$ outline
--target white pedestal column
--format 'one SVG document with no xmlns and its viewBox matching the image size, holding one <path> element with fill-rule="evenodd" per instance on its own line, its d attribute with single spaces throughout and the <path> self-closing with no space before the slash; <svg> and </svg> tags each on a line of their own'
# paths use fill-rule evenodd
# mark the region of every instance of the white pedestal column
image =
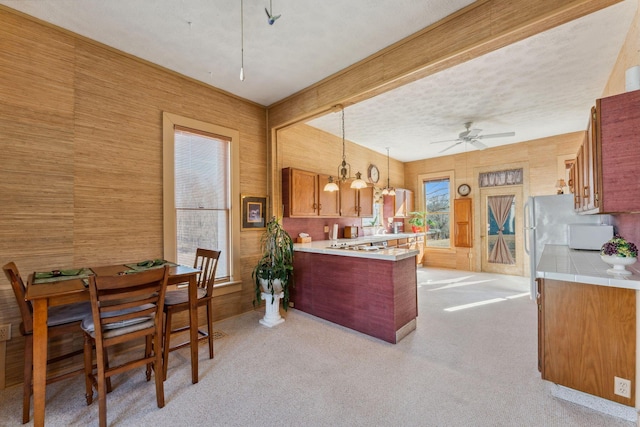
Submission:
<svg viewBox="0 0 640 427">
<path fill-rule="evenodd" d="M 281 317 L 279 309 L 280 307 L 280 299 L 284 296 L 284 292 L 277 293 L 272 296 L 270 292 L 262 292 L 261 296 L 265 302 L 265 306 L 266 310 L 264 318 L 258 322 L 263 325 L 268 327 L 272 327 L 277 325 L 285 321 L 285 319 Z"/>
</svg>

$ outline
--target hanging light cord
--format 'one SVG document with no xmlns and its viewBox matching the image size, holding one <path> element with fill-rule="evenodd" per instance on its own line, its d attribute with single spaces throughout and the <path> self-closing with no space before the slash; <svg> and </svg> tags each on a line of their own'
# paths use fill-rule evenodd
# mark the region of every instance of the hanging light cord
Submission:
<svg viewBox="0 0 640 427">
<path fill-rule="evenodd" d="M 343 157 L 342 155 L 343 162 L 346 162 L 345 147 L 345 138 L 344 111 L 344 107 L 341 112 L 342 113 L 341 117 L 342 123 L 342 137 L 343 153 Z"/>
<path fill-rule="evenodd" d="M 241 0 L 241 61 L 240 80 L 244 82 L 244 69 L 243 65 L 244 53 L 244 41 L 243 32 L 244 34 L 243 27 L 243 0 Z"/>
<path fill-rule="evenodd" d="M 391 188 L 390 187 L 390 166 L 389 151 L 389 147 L 387 147 L 387 155 L 388 169 L 387 176 L 388 174 L 387 181 L 387 189 Z"/>
</svg>

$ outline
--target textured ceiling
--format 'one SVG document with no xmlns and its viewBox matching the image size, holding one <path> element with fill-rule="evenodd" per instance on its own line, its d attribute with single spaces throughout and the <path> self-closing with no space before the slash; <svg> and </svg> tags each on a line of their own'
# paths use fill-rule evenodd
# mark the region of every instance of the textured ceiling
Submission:
<svg viewBox="0 0 640 427">
<path fill-rule="evenodd" d="M 450 148 L 455 142 L 430 144 L 431 142 L 456 139 L 459 133 L 465 130 L 464 123 L 470 121 L 486 135 L 514 131 L 514 137 L 482 139 L 482 143 L 490 147 L 532 140 L 586 129 L 591 106 L 601 96 L 632 21 L 637 4 L 636 0 L 621 3 L 446 70 L 376 97 L 345 108 L 345 138 L 385 154 L 385 147 L 390 147 L 390 157 L 403 161 L 409 161 L 465 152 L 477 149 L 463 143 Z M 341 137 L 341 119 L 338 111 L 313 120 L 307 123 Z"/>
<path fill-rule="evenodd" d="M 241 60 L 241 0 L 0 0 L 2 4 L 260 104 L 267 106 L 298 91 L 471 4 L 471 0 L 382 0 L 376 1 L 244 0 L 244 82 L 239 79 Z M 586 129 L 589 108 L 601 94 L 638 5 L 638 0 L 626 0 L 609 8 L 403 87 L 349 107 L 345 111 L 345 131 L 347 139 L 383 153 L 390 147 L 391 157 L 403 161 L 453 154 L 473 148 L 460 144 L 440 154 L 450 143 L 428 144 L 435 140 L 454 139 L 468 121 L 487 134 L 515 131 L 515 137 L 482 140 L 488 146 L 522 141 Z M 313 120 L 310 124 L 341 136 L 340 117 L 335 113 Z M 274 15 L 282 16 L 270 26 L 264 9 L 271 6 Z"/>
</svg>

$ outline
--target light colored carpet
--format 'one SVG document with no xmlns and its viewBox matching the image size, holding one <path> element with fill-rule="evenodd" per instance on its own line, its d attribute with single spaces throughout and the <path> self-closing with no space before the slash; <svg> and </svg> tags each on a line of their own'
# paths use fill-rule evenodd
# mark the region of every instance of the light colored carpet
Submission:
<svg viewBox="0 0 640 427">
<path fill-rule="evenodd" d="M 108 419 L 111 426 L 163 426 L 186 425 L 231 426 L 631 426 L 636 424 L 551 396 L 550 385 L 541 380 L 537 367 L 537 306 L 525 295 L 528 290 L 528 278 L 434 269 L 419 269 L 418 278 L 419 315 L 416 330 L 395 346 L 294 310 L 286 312 L 286 322 L 272 329 L 258 325 L 263 312 L 258 310 L 219 322 L 215 328 L 228 335 L 215 341 L 216 357 L 209 361 L 206 346 L 200 345 L 200 383 L 191 385 L 188 349 L 172 352 L 165 389 L 166 407 L 158 409 L 155 402 L 154 383 L 144 381 L 144 369 L 115 377 L 113 392 L 108 395 Z M 46 421 L 51 426 L 97 425 L 97 401 L 86 407 L 82 377 L 48 386 Z M 0 426 L 21 426 L 21 386 L 0 391 Z M 497 302 L 456 311 L 443 311 L 448 308 L 493 299 Z"/>
</svg>

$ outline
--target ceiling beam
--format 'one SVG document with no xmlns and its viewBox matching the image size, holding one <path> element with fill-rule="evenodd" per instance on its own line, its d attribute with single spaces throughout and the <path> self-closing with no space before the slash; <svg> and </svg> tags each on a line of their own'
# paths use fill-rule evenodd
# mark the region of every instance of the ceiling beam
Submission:
<svg viewBox="0 0 640 427">
<path fill-rule="evenodd" d="M 277 129 L 327 113 L 337 104 L 348 106 L 480 56 L 536 34 L 622 1 L 619 0 L 479 0 L 442 20 L 378 52 L 351 66 L 268 107 L 268 129 Z"/>
</svg>

